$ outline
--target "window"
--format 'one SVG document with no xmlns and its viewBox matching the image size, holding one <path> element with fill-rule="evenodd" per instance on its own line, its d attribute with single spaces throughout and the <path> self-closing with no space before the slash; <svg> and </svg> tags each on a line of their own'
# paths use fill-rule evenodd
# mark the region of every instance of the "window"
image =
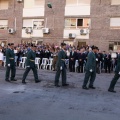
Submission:
<svg viewBox="0 0 120 120">
<path fill-rule="evenodd" d="M 113 29 L 120 29 L 120 18 L 110 18 L 110 27 Z"/>
<path fill-rule="evenodd" d="M 90 5 L 91 0 L 66 0 L 66 5 L 69 5 L 67 6 L 72 5 Z"/>
<path fill-rule="evenodd" d="M 90 5 L 90 0 L 78 0 L 78 4 L 81 5 Z"/>
<path fill-rule="evenodd" d="M 6 30 L 8 27 L 8 20 L 0 20 L 0 29 Z"/>
<path fill-rule="evenodd" d="M 74 19 L 69 18 L 67 19 L 65 19 L 65 27 L 68 28 L 76 28 L 76 19 L 72 18 Z"/>
<path fill-rule="evenodd" d="M 66 0 L 66 5 L 76 5 L 77 4 L 77 0 Z"/>
<path fill-rule="evenodd" d="M 120 5 L 120 0 L 111 0 L 111 5 Z"/>
<path fill-rule="evenodd" d="M 37 6 L 44 6 L 45 0 L 34 0 L 34 5 Z"/>
<path fill-rule="evenodd" d="M 0 0 L 0 10 L 7 9 L 8 9 L 8 2 L 10 1 L 6 0 Z"/>
<path fill-rule="evenodd" d="M 78 19 L 77 22 L 77 26 L 83 26 L 83 19 Z"/>
<path fill-rule="evenodd" d="M 40 29 L 44 27 L 44 20 L 42 19 L 34 19 L 33 24 L 33 29 Z"/>
<path fill-rule="evenodd" d="M 28 28 L 36 29 L 36 30 L 40 29 L 44 27 L 44 19 L 26 19 L 24 20 L 23 21 L 23 29 Z"/>
<path fill-rule="evenodd" d="M 88 28 L 90 23 L 90 19 L 88 18 L 81 18 L 83 19 L 75 18 L 69 18 L 65 19 L 65 28 Z"/>
</svg>

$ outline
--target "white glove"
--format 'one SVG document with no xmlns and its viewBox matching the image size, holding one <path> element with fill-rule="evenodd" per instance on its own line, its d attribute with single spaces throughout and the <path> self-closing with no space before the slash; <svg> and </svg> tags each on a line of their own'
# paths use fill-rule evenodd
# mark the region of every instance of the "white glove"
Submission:
<svg viewBox="0 0 120 120">
<path fill-rule="evenodd" d="M 29 68 L 31 66 L 25 66 Z"/>
<path fill-rule="evenodd" d="M 10 67 L 10 64 L 8 64 L 8 67 Z"/>
<path fill-rule="evenodd" d="M 97 57 L 96 60 L 97 61 L 98 61 Z"/>
<path fill-rule="evenodd" d="M 90 72 L 93 72 L 92 68 L 91 70 L 90 68 Z"/>
<path fill-rule="evenodd" d="M 63 69 L 61 65 L 60 70 L 62 70 Z"/>
<path fill-rule="evenodd" d="M 120 75 L 120 71 L 118 74 Z"/>
</svg>

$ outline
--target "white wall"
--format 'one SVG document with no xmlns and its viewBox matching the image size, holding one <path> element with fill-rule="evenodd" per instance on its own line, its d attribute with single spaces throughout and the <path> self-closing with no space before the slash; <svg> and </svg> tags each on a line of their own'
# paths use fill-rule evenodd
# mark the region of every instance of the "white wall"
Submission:
<svg viewBox="0 0 120 120">
<path fill-rule="evenodd" d="M 65 9 L 65 16 L 70 16 L 73 15 L 71 16 L 82 15 L 90 15 L 90 5 L 78 5 L 74 6 L 66 6 Z"/>
<path fill-rule="evenodd" d="M 40 7 L 38 8 L 33 8 L 25 9 L 24 7 L 23 12 L 23 17 L 33 17 L 44 16 L 44 7 Z"/>
<path fill-rule="evenodd" d="M 73 33 L 76 34 L 76 39 L 89 39 L 89 34 L 85 35 L 80 35 L 80 29 L 73 29 L 75 30 L 68 29 L 64 29 L 64 34 L 63 38 L 69 38 L 69 33 Z"/>
<path fill-rule="evenodd" d="M 41 28 L 41 30 L 33 30 L 33 33 L 31 34 L 26 34 L 25 29 L 23 29 L 22 32 L 22 37 L 26 38 L 37 37 L 43 37 L 43 33 Z"/>
</svg>

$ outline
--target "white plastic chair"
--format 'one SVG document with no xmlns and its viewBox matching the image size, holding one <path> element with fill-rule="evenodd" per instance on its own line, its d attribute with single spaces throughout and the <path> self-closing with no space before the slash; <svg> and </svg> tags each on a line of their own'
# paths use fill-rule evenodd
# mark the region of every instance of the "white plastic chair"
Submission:
<svg viewBox="0 0 120 120">
<path fill-rule="evenodd" d="M 48 62 L 48 58 L 44 58 L 43 57 L 42 62 L 40 66 L 41 69 L 45 69 Z"/>
<path fill-rule="evenodd" d="M 76 60 L 75 63 L 75 72 L 77 72 L 79 64 L 78 60 Z"/>
<path fill-rule="evenodd" d="M 35 63 L 38 69 L 40 69 L 39 64 L 40 66 L 40 58 L 35 58 Z"/>
<path fill-rule="evenodd" d="M 4 56 L 3 59 L 3 65 L 5 68 L 6 64 L 6 56 Z"/>
<path fill-rule="evenodd" d="M 53 58 L 50 58 L 48 61 L 47 65 L 46 66 L 46 70 L 48 67 L 49 65 L 49 70 L 53 70 L 52 69 Z"/>
<path fill-rule="evenodd" d="M 19 66 L 20 68 L 22 64 L 22 68 L 25 68 L 25 64 L 27 57 L 22 57 L 20 63 L 19 62 Z"/>
</svg>

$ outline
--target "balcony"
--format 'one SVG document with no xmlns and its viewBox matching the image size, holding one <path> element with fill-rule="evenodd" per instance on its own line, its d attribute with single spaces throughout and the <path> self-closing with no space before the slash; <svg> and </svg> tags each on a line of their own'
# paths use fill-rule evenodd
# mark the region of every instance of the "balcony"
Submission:
<svg viewBox="0 0 120 120">
<path fill-rule="evenodd" d="M 90 5 L 77 5 L 73 6 L 66 6 L 65 9 L 65 16 L 75 16 L 86 15 L 90 15 Z"/>
<path fill-rule="evenodd" d="M 22 31 L 22 37 L 25 38 L 40 37 L 43 37 L 43 33 L 42 29 L 38 30 L 32 30 L 34 31 L 30 34 L 28 34 L 24 31 L 26 30 L 24 28 Z"/>
<path fill-rule="evenodd" d="M 80 29 L 64 29 L 64 34 L 63 38 L 69 38 L 69 34 L 71 33 L 76 34 L 76 39 L 89 39 L 89 31 L 88 29 L 88 34 L 82 35 L 80 33 Z"/>
<path fill-rule="evenodd" d="M 26 8 L 28 9 L 24 8 L 23 11 L 23 17 L 43 17 L 44 15 L 44 7 L 39 7 L 37 8 Z"/>
</svg>

